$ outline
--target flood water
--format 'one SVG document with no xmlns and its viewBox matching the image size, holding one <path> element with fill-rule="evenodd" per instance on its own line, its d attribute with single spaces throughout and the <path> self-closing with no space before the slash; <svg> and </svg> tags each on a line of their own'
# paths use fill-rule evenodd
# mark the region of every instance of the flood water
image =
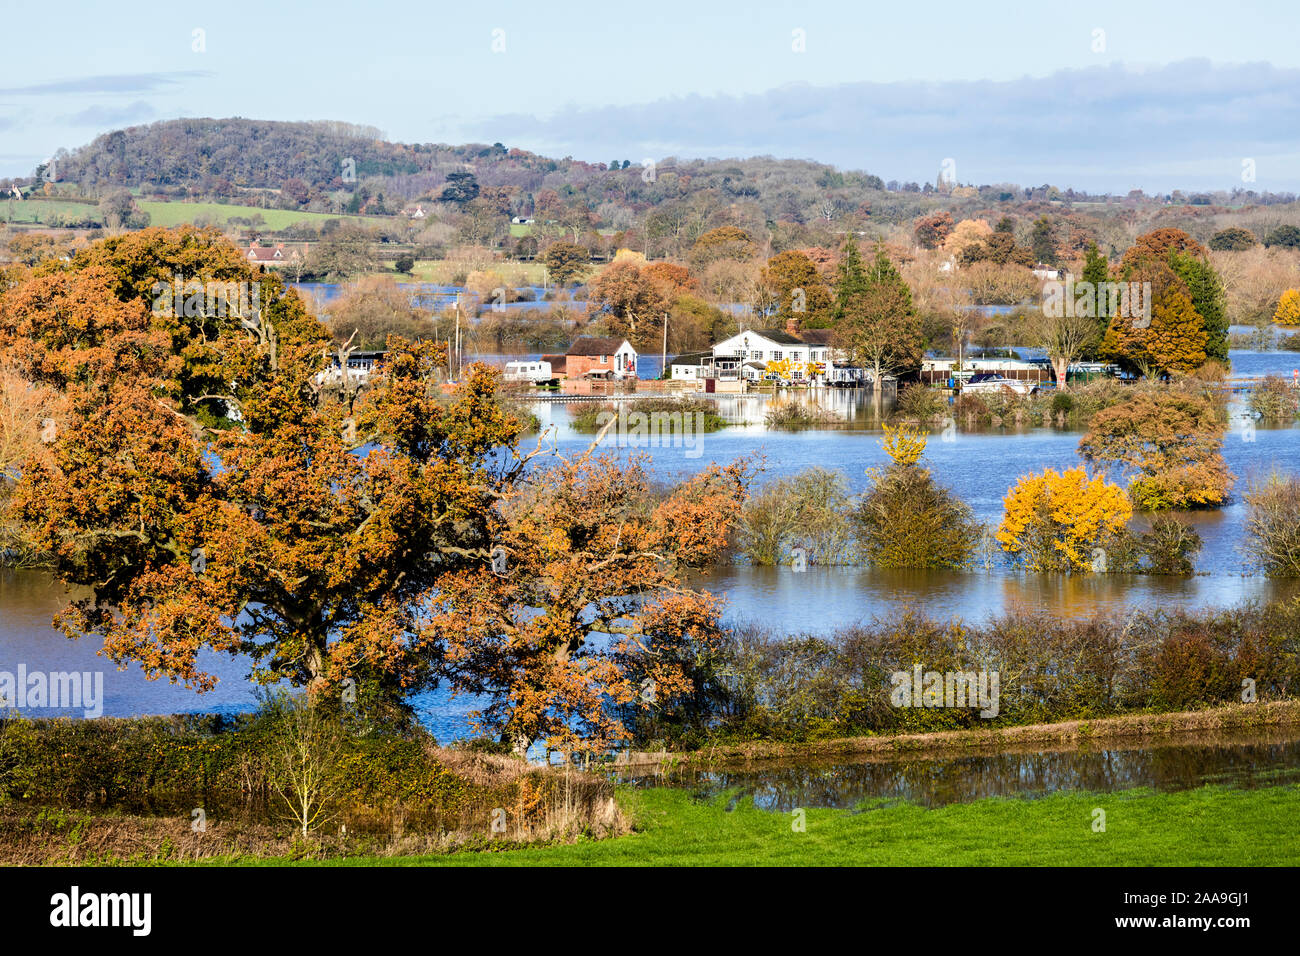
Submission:
<svg viewBox="0 0 1300 956">
<path fill-rule="evenodd" d="M 797 764 L 770 762 L 738 769 L 683 771 L 665 774 L 624 772 L 617 778 L 641 786 L 683 787 L 702 800 L 730 793 L 732 803 L 749 797 L 757 807 L 775 811 L 820 807 L 845 809 L 901 802 L 933 807 L 994 797 L 1036 798 L 1060 791 L 1103 793 L 1139 788 L 1168 792 L 1214 784 L 1246 788 L 1300 783 L 1300 729 L 1288 732 L 1258 732 L 1249 736 L 1183 737 L 1152 746 L 1143 744 L 1113 745 L 1103 749 L 1018 752 L 921 759 L 802 761 Z"/>
<path fill-rule="evenodd" d="M 963 572 L 884 571 L 860 567 L 810 567 L 800 574 L 787 567 L 724 566 L 699 576 L 696 583 L 727 598 L 727 620 L 737 623 L 757 622 L 777 633 L 828 633 L 908 605 L 937 617 L 975 620 L 1012 609 L 1042 609 L 1068 617 L 1140 607 L 1196 608 L 1284 598 L 1300 593 L 1300 582 L 1272 581 L 1243 572 L 1246 511 L 1239 494 L 1248 479 L 1274 468 L 1300 471 L 1300 427 L 1232 429 L 1225 434 L 1224 457 L 1239 481 L 1232 501 L 1221 510 L 1180 516 L 1194 524 L 1203 541 L 1195 577 L 1030 575 L 999 567 Z M 165 681 L 146 681 L 137 666 L 117 672 L 91 642 L 71 642 L 51 627 L 51 617 L 69 600 L 65 590 L 42 572 L 0 571 L 0 671 L 15 672 L 20 663 L 30 670 L 104 672 L 103 714 L 114 716 L 200 711 L 239 712 L 256 706 L 244 661 L 205 652 L 200 665 L 221 679 L 214 691 L 202 695 Z M 607 439 L 606 450 L 620 457 L 647 454 L 654 477 L 665 482 L 679 481 L 713 462 L 724 464 L 745 456 L 760 456 L 764 467 L 760 483 L 816 465 L 842 473 L 850 494 L 866 489 L 865 468 L 885 463 L 869 394 L 823 389 L 810 398 L 834 408 L 858 427 L 781 432 L 763 426 L 769 396 L 718 396 L 719 413 L 742 424 L 698 436 L 697 443 L 666 438 L 658 447 L 627 447 Z M 1080 433 L 1035 427 L 932 436 L 924 461 L 937 478 L 970 504 L 980 522 L 997 522 L 1007 490 L 1026 471 L 1077 466 Z M 423 722 L 443 742 L 470 734 L 466 714 L 477 704 L 436 691 L 413 701 Z M 575 432 L 570 423 L 582 405 L 538 403 L 532 406 L 556 450 L 567 454 L 587 448 L 592 436 Z M 1286 376 L 1300 358 L 1290 353 L 1233 353 L 1255 376 L 1269 370 Z"/>
</svg>

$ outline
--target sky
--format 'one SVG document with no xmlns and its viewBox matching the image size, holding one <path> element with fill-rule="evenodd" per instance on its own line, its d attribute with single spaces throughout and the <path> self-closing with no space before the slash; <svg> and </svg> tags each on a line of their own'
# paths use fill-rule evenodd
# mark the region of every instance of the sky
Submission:
<svg viewBox="0 0 1300 956">
<path fill-rule="evenodd" d="M 0 176 L 27 175 L 59 147 L 74 148 L 113 128 L 185 116 L 347 121 L 379 127 L 392 141 L 495 143 L 592 161 L 767 155 L 815 160 L 903 181 L 933 181 L 946 162 L 961 183 L 1050 184 L 1111 192 L 1227 189 L 1300 191 L 1300 3 L 1244 0 L 1099 0 L 1055 9 L 1051 4 L 973 3 L 969 1 L 746 3 L 664 0 L 522 3 L 313 2 L 113 3 L 60 3 L 38 36 L 7 44 L 0 66 Z"/>
</svg>

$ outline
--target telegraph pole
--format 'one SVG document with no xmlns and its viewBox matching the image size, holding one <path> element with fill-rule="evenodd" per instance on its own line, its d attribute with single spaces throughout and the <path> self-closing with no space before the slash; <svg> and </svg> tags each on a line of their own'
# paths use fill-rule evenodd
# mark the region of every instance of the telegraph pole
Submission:
<svg viewBox="0 0 1300 956">
<path fill-rule="evenodd" d="M 666 377 L 667 370 L 666 361 L 666 348 L 668 325 L 668 313 L 664 313 L 663 332 L 663 340 L 661 360 L 661 378 Z"/>
</svg>

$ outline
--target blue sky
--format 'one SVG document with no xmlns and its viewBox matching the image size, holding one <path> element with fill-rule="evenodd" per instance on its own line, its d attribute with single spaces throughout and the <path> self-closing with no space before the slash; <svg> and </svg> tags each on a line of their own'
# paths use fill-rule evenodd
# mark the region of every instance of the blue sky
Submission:
<svg viewBox="0 0 1300 956">
<path fill-rule="evenodd" d="M 1232 188 L 1242 184 L 1242 162 L 1253 159 L 1256 178 L 1247 188 L 1300 191 L 1300 6 L 1293 2 L 1091 2 L 1058 9 L 1046 4 L 862 3 L 551 2 L 547 3 L 323 3 L 69 3 L 53 8 L 39 35 L 8 42 L 0 69 L 0 175 L 24 175 L 57 148 L 78 146 L 110 128 L 181 116 L 242 116 L 267 119 L 337 119 L 377 126 L 394 140 L 427 142 L 487 141 L 591 160 L 768 154 L 820 160 L 897 179 L 933 179 L 944 159 L 953 158 L 960 181 L 1042 183 L 1109 189 Z"/>
</svg>

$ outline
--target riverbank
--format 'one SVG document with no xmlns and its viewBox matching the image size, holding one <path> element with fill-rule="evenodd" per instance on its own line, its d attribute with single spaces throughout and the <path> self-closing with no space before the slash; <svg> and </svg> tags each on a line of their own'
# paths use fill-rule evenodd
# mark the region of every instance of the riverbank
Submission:
<svg viewBox="0 0 1300 956">
<path fill-rule="evenodd" d="M 1287 700 L 1262 703 L 1241 704 L 1173 713 L 1144 713 L 1092 720 L 1034 724 L 983 729 L 849 737 L 799 742 L 751 741 L 717 744 L 687 752 L 627 752 L 615 758 L 615 768 L 711 768 L 796 759 L 808 761 L 832 758 L 895 759 L 901 756 L 944 756 L 956 753 L 983 754 L 1029 747 L 1039 750 L 1069 749 L 1123 742 L 1140 742 L 1147 744 L 1181 735 L 1300 726 L 1300 701 Z"/>
<path fill-rule="evenodd" d="M 537 766 L 520 759 L 461 747 L 442 747 L 417 726 L 375 726 L 366 719 L 288 698 L 237 718 L 182 714 L 167 718 L 0 719 L 0 865 L 45 865 L 183 861 L 211 857 L 324 857 L 423 853 L 613 836 L 628 831 L 608 778 L 570 768 Z"/>
</svg>

